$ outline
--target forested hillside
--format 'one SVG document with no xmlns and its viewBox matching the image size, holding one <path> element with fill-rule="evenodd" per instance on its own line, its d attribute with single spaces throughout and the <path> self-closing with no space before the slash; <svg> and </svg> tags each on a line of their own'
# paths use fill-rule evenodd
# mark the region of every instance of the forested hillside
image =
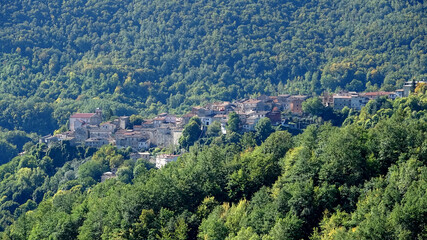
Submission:
<svg viewBox="0 0 427 240">
<path fill-rule="evenodd" d="M 257 144 L 252 133 L 207 136 L 180 158 L 158 170 L 144 160 L 130 161 L 128 150 L 118 150 L 112 146 L 106 146 L 95 152 L 81 147 L 75 148 L 63 143 L 50 148 L 43 145 L 32 146 L 27 153 L 0 167 L 0 220 L 3 239 L 246 239 L 425 239 L 427 235 L 427 95 L 421 94 L 393 100 L 382 98 L 372 101 L 358 114 L 350 113 L 342 127 L 335 127 L 329 124 L 309 126 L 301 135 L 293 136 L 285 131 L 278 131 L 266 136 Z M 100 183 L 101 173 L 117 168 L 117 177 Z"/>
<path fill-rule="evenodd" d="M 120 115 L 141 112 L 146 115 L 165 111 L 183 113 L 190 106 L 215 99 L 230 100 L 254 94 L 298 93 L 309 94 L 330 90 L 342 89 L 362 91 L 379 89 L 390 90 L 400 87 L 406 80 L 426 78 L 426 3 L 414 0 L 398 0 L 392 1 L 376 0 L 266 1 L 223 1 L 219 0 L 189 1 L 154 0 L 146 1 L 77 0 L 61 1 L 20 1 L 4 0 L 0 7 L 0 126 L 11 130 L 15 129 L 47 134 L 64 124 L 71 112 L 92 110 L 96 107 L 112 110 L 113 114 Z"/>
<path fill-rule="evenodd" d="M 187 151 L 178 160 L 158 169 L 146 160 L 130 160 L 131 149 L 119 149 L 109 145 L 98 149 L 71 145 L 66 140 L 49 146 L 37 142 L 39 136 L 67 130 L 67 121 L 73 112 L 89 112 L 101 107 L 105 117 L 139 114 L 130 117 L 137 120 L 162 112 L 182 114 L 192 106 L 215 100 L 232 100 L 262 94 L 280 94 L 284 93 L 318 95 L 325 91 L 349 90 L 354 91 L 395 90 L 405 82 L 427 78 L 427 4 L 420 0 L 318 0 L 175 1 L 169 0 L 69 0 L 65 1 L 17 0 L 2 0 L 0 6 L 0 239 L 252 239 L 427 239 L 427 98 L 425 85 L 415 88 L 415 94 L 394 100 L 383 97 L 371 101 L 359 112 L 347 109 L 337 112 L 322 105 L 319 99 L 311 98 L 302 106 L 305 112 L 332 122 L 312 125 L 297 136 L 273 127 L 265 117 L 253 132 L 243 133 L 238 130 L 238 117 L 234 112 L 227 126 L 228 135 L 222 135 L 220 124 L 213 124 L 203 133 L 193 119 L 183 133 L 180 144 Z M 113 170 L 117 177 L 101 182 L 102 173 Z"/>
</svg>

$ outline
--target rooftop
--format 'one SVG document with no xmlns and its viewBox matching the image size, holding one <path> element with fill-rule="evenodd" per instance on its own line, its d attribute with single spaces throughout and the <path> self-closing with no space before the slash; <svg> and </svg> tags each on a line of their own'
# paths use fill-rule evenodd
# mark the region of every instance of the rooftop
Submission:
<svg viewBox="0 0 427 240">
<path fill-rule="evenodd" d="M 333 98 L 336 99 L 334 98 L 345 99 L 351 99 L 351 96 L 345 95 L 334 95 Z"/>
<path fill-rule="evenodd" d="M 89 118 L 94 116 L 95 115 L 97 114 L 93 113 L 77 113 L 75 114 L 74 114 L 70 117 L 73 118 Z"/>
<path fill-rule="evenodd" d="M 392 92 L 388 92 L 380 91 L 378 92 L 368 92 L 363 94 L 366 96 L 380 96 L 392 94 L 390 93 Z"/>
<path fill-rule="evenodd" d="M 190 117 L 190 118 L 194 116 L 196 116 L 196 115 L 192 113 L 188 113 L 188 114 L 183 115 L 183 117 Z"/>
<path fill-rule="evenodd" d="M 165 117 L 157 117 L 153 118 L 153 121 L 163 121 L 167 118 Z"/>
</svg>

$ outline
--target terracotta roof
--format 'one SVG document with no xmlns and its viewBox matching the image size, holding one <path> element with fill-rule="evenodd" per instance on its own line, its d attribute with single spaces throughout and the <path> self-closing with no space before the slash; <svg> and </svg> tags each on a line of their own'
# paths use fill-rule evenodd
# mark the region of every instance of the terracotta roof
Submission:
<svg viewBox="0 0 427 240">
<path fill-rule="evenodd" d="M 74 114 L 70 117 L 73 118 L 89 118 L 94 116 L 95 115 L 97 114 L 93 113 L 77 113 L 75 114 Z"/>
</svg>

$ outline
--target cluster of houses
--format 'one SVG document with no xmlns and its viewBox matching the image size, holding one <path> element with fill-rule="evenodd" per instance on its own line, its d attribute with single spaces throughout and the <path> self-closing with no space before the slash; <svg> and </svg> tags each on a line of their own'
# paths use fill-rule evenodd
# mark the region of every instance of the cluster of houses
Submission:
<svg viewBox="0 0 427 240">
<path fill-rule="evenodd" d="M 141 158 L 151 161 L 159 168 L 176 159 L 177 155 L 162 154 L 157 156 L 155 161 L 146 150 L 152 147 L 166 148 L 176 146 L 181 135 L 185 125 L 189 123 L 190 119 L 195 116 L 199 117 L 204 128 L 215 122 L 220 122 L 222 134 L 226 134 L 226 125 L 230 112 L 238 113 L 242 131 L 254 131 L 256 125 L 259 120 L 266 117 L 270 119 L 273 125 L 287 125 L 286 119 L 282 119 L 282 113 L 286 112 L 292 116 L 299 117 L 303 115 L 302 104 L 308 96 L 298 95 L 289 95 L 267 96 L 263 95 L 253 99 L 246 99 L 229 102 L 221 102 L 211 103 L 204 106 L 193 107 L 191 112 L 180 117 L 166 113 L 160 114 L 154 118 L 146 120 L 139 125 L 131 125 L 128 116 L 122 116 L 112 121 L 102 122 L 102 111 L 98 109 L 93 113 L 76 113 L 69 117 L 69 131 L 52 136 L 50 135 L 41 138 L 40 141 L 49 145 L 54 142 L 68 140 L 72 144 L 98 148 L 107 144 L 111 144 L 121 148 L 131 147 L 134 151 L 131 157 L 136 159 Z M 322 99 L 324 106 L 330 106 L 339 111 L 345 107 L 359 110 L 371 100 L 383 96 L 392 98 L 408 96 L 411 87 L 411 83 L 405 83 L 404 88 L 391 92 L 370 92 L 366 93 L 348 92 L 341 92 L 333 94 L 324 94 Z"/>
<path fill-rule="evenodd" d="M 216 121 L 221 124 L 222 133 L 226 133 L 226 125 L 229 113 L 236 112 L 240 119 L 241 126 L 244 131 L 253 131 L 258 121 L 262 118 L 267 117 L 271 119 L 272 123 L 277 125 L 281 123 L 281 112 L 287 111 L 298 116 L 302 114 L 302 102 L 308 97 L 299 95 L 295 96 L 287 95 L 281 95 L 277 96 L 261 96 L 255 99 L 247 99 L 231 102 L 224 102 L 210 103 L 203 107 L 193 107 L 191 112 L 180 117 L 166 113 L 160 114 L 154 118 L 143 121 L 140 125 L 131 125 L 129 116 L 123 116 L 111 121 L 103 122 L 102 109 L 96 109 L 94 113 L 76 113 L 70 116 L 69 121 L 69 131 L 53 135 L 41 137 L 40 142 L 50 145 L 55 142 L 64 141 L 68 141 L 73 145 L 83 145 L 96 148 L 109 144 L 122 148 L 131 147 L 134 151 L 133 158 L 143 158 L 152 161 L 158 167 L 162 167 L 168 162 L 176 160 L 177 156 L 164 154 L 156 157 L 155 161 L 149 153 L 145 151 L 152 147 L 166 148 L 176 146 L 181 135 L 185 125 L 189 123 L 190 119 L 195 116 L 200 117 L 204 129 Z"/>
<path fill-rule="evenodd" d="M 174 115 L 162 114 L 153 119 L 148 120 L 139 125 L 130 125 L 129 116 L 123 116 L 112 121 L 102 122 L 102 111 L 96 108 L 95 113 L 77 113 L 70 116 L 69 123 L 69 131 L 51 136 L 49 135 L 41 138 L 41 142 L 49 144 L 59 141 L 68 140 L 73 145 L 83 144 L 86 146 L 97 148 L 107 144 L 111 144 L 121 148 L 131 147 L 134 151 L 142 151 L 154 146 L 165 148 L 177 144 L 183 129 L 182 123 L 177 121 L 177 119 Z"/>
<path fill-rule="evenodd" d="M 226 130 L 225 126 L 228 120 L 228 116 L 231 112 L 235 112 L 239 116 L 241 127 L 244 131 L 253 131 L 258 121 L 263 118 L 266 117 L 270 119 L 273 125 L 277 125 L 282 123 L 282 112 L 288 112 L 295 115 L 302 115 L 302 103 L 308 96 L 296 95 L 290 95 L 268 96 L 263 95 L 254 99 L 245 99 L 232 102 L 224 102 L 210 103 L 203 107 L 193 107 L 191 112 L 182 117 L 184 123 L 186 124 L 192 117 L 197 116 L 200 118 L 203 125 L 208 126 L 216 121 L 220 123 L 222 132 L 225 134 Z"/>
<path fill-rule="evenodd" d="M 393 92 L 388 92 L 380 91 L 378 92 L 359 93 L 355 92 L 341 92 L 332 94 L 324 93 L 322 100 L 323 105 L 332 107 L 336 110 L 341 110 L 346 107 L 357 110 L 361 110 L 363 106 L 364 106 L 371 100 L 383 96 L 393 99 L 400 96 Z"/>
<path fill-rule="evenodd" d="M 363 106 L 364 106 L 371 100 L 383 96 L 393 99 L 400 97 L 406 97 L 410 95 L 411 89 L 419 84 L 427 84 L 423 81 L 413 82 L 409 81 L 404 84 L 402 89 L 395 90 L 394 92 L 387 92 L 383 91 L 362 93 L 352 92 L 340 92 L 333 94 L 324 93 L 322 101 L 325 106 L 330 106 L 337 110 L 341 110 L 345 107 L 357 110 L 361 110 Z"/>
</svg>

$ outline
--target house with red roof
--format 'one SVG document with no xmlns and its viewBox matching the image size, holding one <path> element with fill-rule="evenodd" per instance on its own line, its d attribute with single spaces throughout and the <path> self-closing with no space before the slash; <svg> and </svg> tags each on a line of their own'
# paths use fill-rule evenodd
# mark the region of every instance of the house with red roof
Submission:
<svg viewBox="0 0 427 240">
<path fill-rule="evenodd" d="M 77 113 L 70 116 L 70 131 L 74 131 L 79 128 L 86 124 L 93 125 L 99 125 L 102 121 L 102 112 L 99 108 L 95 110 L 95 113 Z"/>
</svg>

